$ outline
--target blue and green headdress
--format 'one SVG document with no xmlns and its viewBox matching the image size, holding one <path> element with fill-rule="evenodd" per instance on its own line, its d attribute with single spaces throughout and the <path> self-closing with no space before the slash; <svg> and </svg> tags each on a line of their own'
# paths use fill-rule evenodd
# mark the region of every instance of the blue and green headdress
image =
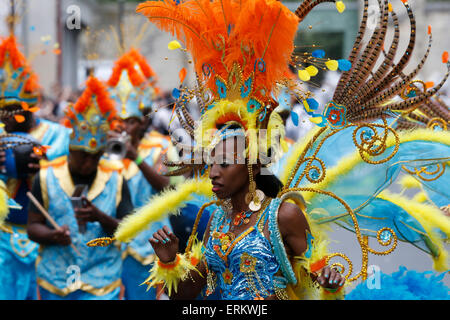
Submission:
<svg viewBox="0 0 450 320">
<path fill-rule="evenodd" d="M 3 39 L 0 44 L 0 96 L 4 98 L 0 102 L 0 110 L 3 111 L 6 106 L 13 105 L 26 105 L 26 108 L 37 104 L 39 96 L 38 90 L 39 88 L 36 74 L 32 71 L 24 56 L 20 51 L 15 37 L 12 35 L 7 38 Z"/>
<path fill-rule="evenodd" d="M 115 64 L 112 75 L 108 81 L 109 90 L 112 99 L 116 101 L 117 113 L 120 118 L 125 119 L 132 117 L 136 117 L 141 118 L 144 114 L 144 109 L 151 108 L 153 100 L 154 100 L 158 90 L 155 86 L 156 82 L 156 75 L 145 59 L 136 49 L 132 49 L 121 57 Z"/>
<path fill-rule="evenodd" d="M 115 104 L 109 95 L 105 85 L 94 77 L 90 77 L 86 83 L 86 89 L 78 100 L 73 106 L 69 106 L 66 112 L 66 126 L 72 128 L 69 147 L 72 149 L 81 150 L 92 153 L 97 153 L 106 147 L 107 141 L 107 134 L 109 130 L 112 130 L 116 122 L 115 119 L 116 115 Z"/>
</svg>

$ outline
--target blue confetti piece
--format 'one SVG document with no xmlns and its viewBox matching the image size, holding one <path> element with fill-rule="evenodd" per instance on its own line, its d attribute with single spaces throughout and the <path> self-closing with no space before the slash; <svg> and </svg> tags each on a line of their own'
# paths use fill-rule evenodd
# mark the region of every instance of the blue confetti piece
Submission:
<svg viewBox="0 0 450 320">
<path fill-rule="evenodd" d="M 35 26 L 31 26 L 30 29 L 31 31 L 35 31 L 36 30 Z"/>
<path fill-rule="evenodd" d="M 317 49 L 319 50 L 316 50 L 312 52 L 312 56 L 316 58 L 324 58 L 325 56 L 325 51 L 321 49 Z"/>
<path fill-rule="evenodd" d="M 292 121 L 295 126 L 298 126 L 299 122 L 299 117 L 297 113 L 293 111 L 291 111 L 291 117 Z"/>
<path fill-rule="evenodd" d="M 341 59 L 339 60 L 338 61 L 338 66 L 341 71 L 348 71 L 350 70 L 352 66 L 350 62 L 351 61 L 349 61 L 345 59 Z"/>
<path fill-rule="evenodd" d="M 308 104 L 310 109 L 313 110 L 317 110 L 319 106 L 319 104 L 315 99 L 309 98 L 307 99 L 306 100 Z"/>
<path fill-rule="evenodd" d="M 175 99 L 179 99 L 180 98 L 180 94 L 181 94 L 180 90 L 176 88 L 174 88 L 172 92 L 172 95 Z"/>
</svg>

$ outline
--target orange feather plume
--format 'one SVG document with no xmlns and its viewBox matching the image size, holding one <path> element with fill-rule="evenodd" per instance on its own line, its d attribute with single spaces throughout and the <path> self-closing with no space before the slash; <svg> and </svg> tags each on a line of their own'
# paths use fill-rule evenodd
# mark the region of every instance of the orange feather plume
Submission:
<svg viewBox="0 0 450 320">
<path fill-rule="evenodd" d="M 75 119 L 74 111 L 77 113 L 84 113 L 88 108 L 91 103 L 94 96 L 96 96 L 96 100 L 99 107 L 100 112 L 104 115 L 109 112 L 108 120 L 112 123 L 116 116 L 115 102 L 110 97 L 106 87 L 101 81 L 94 77 L 90 77 L 86 83 L 86 88 L 83 93 L 77 101 L 73 107 L 74 112 L 69 107 L 66 115 L 69 118 Z M 70 127 L 70 123 L 67 118 L 63 123 L 63 124 Z"/>
<path fill-rule="evenodd" d="M 111 87 L 115 87 L 120 80 L 121 75 L 124 70 L 126 70 L 128 74 L 130 80 L 133 85 L 137 87 L 142 85 L 149 79 L 156 76 L 155 72 L 153 70 L 147 62 L 144 56 L 142 56 L 136 49 L 132 49 L 116 61 L 112 74 L 107 84 Z M 135 69 L 136 63 L 139 67 L 139 70 Z"/>
<path fill-rule="evenodd" d="M 128 54 L 132 59 L 134 59 L 139 66 L 144 75 L 147 79 L 156 77 L 156 74 L 152 68 L 151 68 L 146 59 L 139 51 L 135 49 L 131 49 Z"/>
<path fill-rule="evenodd" d="M 24 79 L 28 79 L 25 81 L 24 88 L 25 92 L 31 93 L 37 91 L 39 88 L 38 79 L 37 75 L 33 72 L 31 68 L 28 64 L 25 57 L 20 50 L 15 36 L 12 35 L 7 38 L 3 39 L 0 45 L 0 68 L 2 68 L 6 62 L 7 56 L 13 68 L 13 69 L 24 68 L 24 69 L 20 76 Z"/>
<path fill-rule="evenodd" d="M 297 16 L 279 1 L 275 0 L 248 0 L 244 1 L 208 0 L 186 0 L 178 4 L 172 0 L 164 1 L 148 1 L 139 5 L 137 11 L 145 16 L 160 29 L 170 33 L 178 38 L 192 55 L 197 75 L 202 76 L 204 67 L 209 66 L 218 75 L 226 80 L 234 63 L 238 63 L 242 68 L 244 79 L 248 78 L 255 69 L 255 62 L 259 59 L 263 59 L 265 63 L 265 71 L 255 76 L 255 89 L 265 88 L 266 94 L 257 98 L 265 101 L 269 100 L 271 89 L 275 83 L 283 78 L 287 70 L 291 54 L 294 48 L 294 39 L 299 22 Z M 215 84 L 214 77 L 206 75 L 203 79 L 208 87 L 214 92 Z"/>
</svg>

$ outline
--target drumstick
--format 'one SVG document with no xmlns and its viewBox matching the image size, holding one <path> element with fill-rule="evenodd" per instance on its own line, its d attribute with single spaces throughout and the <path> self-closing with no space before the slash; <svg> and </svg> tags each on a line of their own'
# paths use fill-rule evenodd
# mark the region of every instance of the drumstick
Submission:
<svg viewBox="0 0 450 320">
<path fill-rule="evenodd" d="M 50 215 L 42 206 L 37 199 L 33 196 L 31 192 L 27 192 L 27 195 L 28 197 L 34 204 L 39 210 L 46 218 L 55 229 L 59 230 L 61 229 L 59 225 L 56 222 Z M 78 255 L 82 255 L 80 253 L 73 243 L 71 243 L 71 246 Z"/>
</svg>

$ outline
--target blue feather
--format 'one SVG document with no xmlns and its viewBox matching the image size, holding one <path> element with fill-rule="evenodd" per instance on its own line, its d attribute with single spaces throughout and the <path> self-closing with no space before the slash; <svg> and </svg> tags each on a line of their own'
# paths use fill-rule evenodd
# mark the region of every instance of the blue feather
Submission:
<svg viewBox="0 0 450 320">
<path fill-rule="evenodd" d="M 347 300 L 450 300 L 450 290 L 442 281 L 446 273 L 438 274 L 431 271 L 421 273 L 413 270 L 408 270 L 405 266 L 400 266 L 398 271 L 390 275 L 381 273 L 380 278 L 380 285 L 378 289 L 372 288 L 368 285 L 369 280 L 356 286 L 345 298 Z"/>
</svg>

